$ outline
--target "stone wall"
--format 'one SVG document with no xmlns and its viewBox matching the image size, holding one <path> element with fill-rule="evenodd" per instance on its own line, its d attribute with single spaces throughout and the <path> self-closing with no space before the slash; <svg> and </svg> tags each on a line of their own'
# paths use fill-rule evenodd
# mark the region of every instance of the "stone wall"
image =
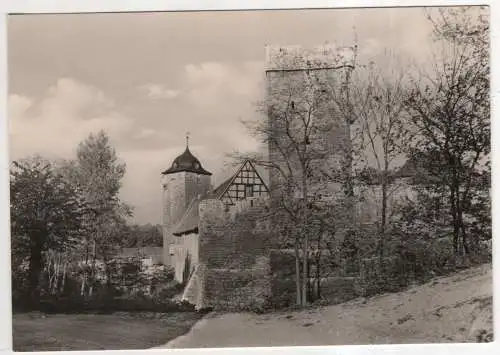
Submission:
<svg viewBox="0 0 500 355">
<path fill-rule="evenodd" d="M 357 202 L 356 207 L 356 219 L 360 224 L 369 225 L 379 221 L 381 214 L 381 203 L 382 189 L 380 185 L 364 185 L 358 184 L 355 188 L 355 193 Z M 387 216 L 390 218 L 396 212 L 395 208 L 399 203 L 404 203 L 407 198 L 411 200 L 416 197 L 417 191 L 416 187 L 412 185 L 406 179 L 399 179 L 389 186 L 389 193 L 387 201 Z"/>
<path fill-rule="evenodd" d="M 296 300 L 296 280 L 295 275 L 296 271 L 294 251 L 289 249 L 277 249 L 270 251 L 270 259 L 271 287 L 272 303 L 274 307 L 285 307 L 295 304 Z M 321 293 L 321 297 L 328 299 L 332 303 L 338 303 L 350 300 L 359 296 L 360 292 L 358 287 L 359 281 L 357 276 L 347 276 L 342 269 L 330 266 L 327 262 L 323 262 L 321 269 L 321 279 L 320 283 Z M 311 285 L 314 281 L 314 275 L 311 275 Z M 310 260 L 312 266 L 314 261 Z M 325 255 L 326 259 L 330 255 Z M 300 270 L 302 273 L 302 266 Z"/>
<path fill-rule="evenodd" d="M 185 289 L 183 299 L 193 304 L 199 309 L 208 307 L 228 311 L 261 308 L 267 305 L 282 307 L 294 304 L 296 295 L 295 282 L 295 258 L 293 250 L 279 248 L 273 235 L 267 217 L 269 200 L 255 198 L 241 202 L 229 210 L 218 200 L 206 200 L 200 203 L 199 252 L 198 264 Z M 345 277 L 338 269 L 322 270 L 324 277 L 321 283 L 324 296 L 335 302 L 345 301 L 357 296 L 355 291 L 356 279 L 352 277 Z"/>
<path fill-rule="evenodd" d="M 190 290 L 184 294 L 187 301 L 197 300 L 199 306 L 219 308 L 227 310 L 233 308 L 238 309 L 254 307 L 264 304 L 270 295 L 269 251 L 272 245 L 272 240 L 269 229 L 262 221 L 263 214 L 267 212 L 267 203 L 265 199 L 253 198 L 242 202 L 228 211 L 221 200 L 205 200 L 200 203 L 199 210 L 200 219 L 199 232 L 199 257 L 198 268 L 205 271 L 195 271 L 196 277 L 201 279 L 198 283 L 196 292 Z M 203 292 L 203 297 L 198 296 Z"/>
<path fill-rule="evenodd" d="M 340 66 L 351 63 L 354 53 L 352 47 L 339 47 L 334 44 L 325 44 L 309 48 L 305 48 L 298 45 L 290 45 L 286 46 L 272 45 L 266 46 L 265 55 L 265 66 L 266 71 L 283 70 L 293 70 L 317 68 L 324 68 L 326 69 Z"/>
</svg>

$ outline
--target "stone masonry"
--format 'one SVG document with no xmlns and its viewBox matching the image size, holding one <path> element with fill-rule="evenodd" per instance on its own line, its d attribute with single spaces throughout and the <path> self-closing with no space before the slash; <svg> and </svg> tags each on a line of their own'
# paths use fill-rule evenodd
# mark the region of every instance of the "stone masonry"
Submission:
<svg viewBox="0 0 500 355">
<path fill-rule="evenodd" d="M 252 198 L 240 202 L 230 210 L 227 210 L 223 202 L 219 200 L 205 200 L 200 203 L 199 210 L 200 219 L 199 232 L 199 259 L 194 273 L 184 292 L 184 300 L 194 304 L 199 308 L 211 307 L 225 309 L 238 309 L 263 305 L 271 295 L 269 254 L 273 247 L 273 239 L 268 225 L 263 217 L 268 210 L 268 200 L 263 198 Z"/>
<path fill-rule="evenodd" d="M 199 308 L 211 307 L 227 310 L 261 307 L 271 300 L 282 299 L 289 303 L 294 297 L 294 285 L 292 281 L 294 270 L 294 258 L 284 258 L 276 237 L 271 233 L 270 220 L 266 217 L 274 199 L 279 198 L 280 178 L 275 172 L 270 172 L 270 186 L 271 198 L 248 198 L 237 202 L 235 206 L 228 207 L 219 199 L 202 199 L 198 206 L 198 234 L 182 237 L 189 241 L 190 247 L 182 246 L 184 242 L 178 243 L 181 247 L 177 253 L 171 254 L 167 247 L 165 259 L 171 264 L 186 257 L 187 253 L 194 255 L 193 268 L 182 298 Z M 309 50 L 298 47 L 266 47 L 266 94 L 268 106 L 279 107 L 290 83 L 295 83 L 292 91 L 293 99 L 298 103 L 307 99 L 316 100 L 309 95 L 318 95 L 338 93 L 345 79 L 352 55 L 349 51 L 326 45 Z M 316 168 L 336 173 L 343 178 L 350 167 L 346 164 L 351 153 L 350 126 L 340 114 L 332 100 L 321 99 L 315 101 L 317 105 L 313 117 L 317 126 L 322 128 L 314 134 L 315 150 L 323 152 L 325 159 L 318 159 Z M 186 172 L 166 176 L 164 223 L 168 227 L 177 223 L 188 206 L 190 199 L 209 190 L 210 176 L 193 174 Z M 342 191 L 342 183 L 336 182 L 321 186 L 325 195 L 335 195 Z M 276 146 L 269 144 L 269 160 L 280 163 Z M 172 245 L 175 237 L 166 227 L 163 247 Z M 280 126 L 269 116 L 269 124 L 273 133 L 280 135 Z M 311 90 L 311 83 L 321 85 Z"/>
</svg>

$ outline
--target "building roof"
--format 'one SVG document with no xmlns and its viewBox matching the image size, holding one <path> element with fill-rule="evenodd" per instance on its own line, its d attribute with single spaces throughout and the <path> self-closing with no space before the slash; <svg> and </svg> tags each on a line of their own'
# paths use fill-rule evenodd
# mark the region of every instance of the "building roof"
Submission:
<svg viewBox="0 0 500 355">
<path fill-rule="evenodd" d="M 424 166 L 424 159 L 429 159 L 422 155 L 415 155 L 417 156 L 410 157 L 400 169 L 395 172 L 394 176 L 396 179 L 401 178 L 411 178 L 415 184 L 423 184 L 436 183 L 440 181 L 439 177 L 432 171 L 440 168 L 441 163 L 437 159 L 433 162 L 435 166 L 431 168 Z"/>
<path fill-rule="evenodd" d="M 423 160 L 427 159 L 418 154 L 407 159 L 403 165 L 397 169 L 388 171 L 387 177 L 390 184 L 391 183 L 396 180 L 405 179 L 409 179 L 411 183 L 417 185 L 438 183 L 440 180 L 436 174 L 433 174 L 430 168 L 425 166 Z M 371 167 L 367 167 L 357 174 L 356 178 L 362 182 L 371 185 L 381 185 L 383 179 L 381 170 Z M 432 169 L 439 169 L 441 163 L 437 160 L 433 162 L 436 166 Z"/>
<path fill-rule="evenodd" d="M 259 195 L 264 192 L 269 193 L 269 189 L 251 161 L 247 159 L 243 162 L 235 173 L 216 188 L 213 192 L 213 198 L 220 199 L 226 202 L 230 201 L 232 205 L 234 198 L 238 199 L 239 197 L 237 190 L 229 191 L 232 187 L 244 185 L 247 186 L 251 185 L 254 186 L 258 186 L 258 191 L 253 191 Z M 234 196 L 235 192 L 237 196 Z M 240 197 L 246 196 L 244 195 Z"/>
<path fill-rule="evenodd" d="M 175 173 L 180 172 L 191 172 L 204 175 L 213 175 L 203 168 L 200 162 L 190 151 L 187 145 L 185 150 L 182 154 L 175 158 L 170 168 L 162 172 L 163 175 Z"/>
<path fill-rule="evenodd" d="M 202 200 L 201 196 L 200 196 L 193 199 L 188 206 L 184 214 L 180 220 L 174 228 L 173 233 L 174 235 L 179 236 L 186 234 L 192 233 L 196 233 L 198 231 L 199 217 L 199 204 Z"/>
<path fill-rule="evenodd" d="M 198 232 L 199 216 L 199 204 L 203 198 L 199 196 L 193 199 L 186 210 L 186 211 L 178 223 L 175 227 L 173 231 L 173 235 L 180 236 L 186 234 Z M 207 196 L 204 198 L 220 199 L 228 187 L 234 179 L 235 173 L 216 188 Z"/>
<path fill-rule="evenodd" d="M 231 176 L 223 182 L 216 188 L 213 191 L 211 195 L 211 197 L 216 199 L 220 199 L 228 187 L 234 179 L 234 176 L 237 174 L 234 174 Z"/>
<path fill-rule="evenodd" d="M 249 164 L 263 184 L 266 191 L 268 191 L 265 184 L 258 174 L 250 161 L 246 160 L 241 165 L 236 172 L 223 182 L 210 193 L 207 195 L 200 195 L 192 200 L 188 206 L 185 212 L 173 230 L 173 234 L 177 236 L 198 232 L 199 218 L 199 205 L 202 200 L 207 198 L 212 199 L 221 199 L 245 165 Z"/>
</svg>

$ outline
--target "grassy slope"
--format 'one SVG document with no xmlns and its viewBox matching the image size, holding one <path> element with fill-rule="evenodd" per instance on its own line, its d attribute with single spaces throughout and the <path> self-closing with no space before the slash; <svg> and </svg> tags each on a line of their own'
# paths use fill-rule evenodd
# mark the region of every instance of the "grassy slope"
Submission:
<svg viewBox="0 0 500 355">
<path fill-rule="evenodd" d="M 73 315 L 44 315 L 33 313 L 13 315 L 13 344 L 14 351 L 47 351 L 70 350 L 90 350 L 145 349 L 166 342 L 187 332 L 200 317 L 196 314 L 187 312 L 160 315 L 150 314 L 140 314 L 134 315 L 128 314 L 96 315 L 87 314 Z"/>
<path fill-rule="evenodd" d="M 484 265 L 476 268 L 469 269 L 448 277 L 436 279 L 424 285 L 417 286 L 400 293 L 382 295 L 366 300 L 360 299 L 338 305 L 311 310 L 268 315 L 238 314 L 213 315 L 204 319 L 194 326 L 189 333 L 174 340 L 163 347 L 180 348 L 205 347 L 253 346 L 330 345 L 400 343 L 475 342 L 484 340 L 486 334 L 492 335 L 492 278 L 491 265 Z"/>
</svg>

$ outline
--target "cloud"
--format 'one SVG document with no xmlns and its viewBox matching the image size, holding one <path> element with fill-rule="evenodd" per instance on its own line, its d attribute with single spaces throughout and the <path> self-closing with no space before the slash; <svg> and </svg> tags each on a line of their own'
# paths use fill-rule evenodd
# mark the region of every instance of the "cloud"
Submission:
<svg viewBox="0 0 500 355">
<path fill-rule="evenodd" d="M 189 64 L 185 66 L 184 72 L 187 85 L 188 98 L 195 104 L 211 107 L 216 105 L 231 106 L 231 102 L 238 103 L 243 99 L 248 104 L 252 99 L 257 99 L 259 95 L 259 91 L 262 87 L 264 76 L 263 77 L 264 62 L 245 62 L 239 65 L 219 62 L 204 62 L 197 64 Z"/>
<path fill-rule="evenodd" d="M 171 161 L 179 154 L 179 150 L 183 147 L 170 147 L 165 149 L 135 150 L 127 150 L 119 152 L 120 157 L 125 161 L 127 172 L 123 180 L 123 187 L 120 194 L 122 198 L 134 207 L 134 221 L 146 221 L 156 223 L 160 223 L 161 219 L 162 204 L 161 185 L 161 172 L 171 165 Z"/>
<path fill-rule="evenodd" d="M 10 95 L 8 99 L 9 117 L 10 152 L 13 159 L 35 154 L 65 158 L 73 156 L 78 143 L 84 139 L 91 133 L 103 129 L 107 131 L 111 139 L 117 140 L 133 128 L 134 120 L 121 114 L 115 109 L 113 101 L 104 95 L 102 91 L 94 87 L 82 83 L 70 78 L 62 78 L 49 88 L 43 97 L 39 100 L 16 94 Z"/>
<path fill-rule="evenodd" d="M 137 122 L 119 112 L 112 100 L 99 89 L 69 78 L 57 80 L 54 85 L 47 89 L 43 97 L 37 100 L 17 94 L 11 94 L 8 98 L 10 132 L 10 159 L 17 159 L 37 154 L 50 158 L 74 158 L 77 145 L 91 133 L 104 129 L 110 137 L 111 143 L 117 149 L 118 157 L 127 164 L 127 172 L 124 178 L 121 195 L 124 200 L 136 207 L 136 212 L 138 220 L 160 221 L 159 174 L 166 164 L 164 157 L 174 156 L 174 152 L 162 150 L 127 150 L 126 146 L 130 143 L 130 138 L 146 139 L 155 134 L 154 130 L 143 127 L 137 127 Z M 151 183 L 157 181 L 158 185 Z"/>
<path fill-rule="evenodd" d="M 135 139 L 142 139 L 151 138 L 151 137 L 156 135 L 158 133 L 154 130 L 149 128 L 140 128 L 138 132 L 132 137 Z"/>
<path fill-rule="evenodd" d="M 239 118 L 246 118 L 248 112 L 253 112 L 252 103 L 259 95 L 260 81 L 259 63 L 252 62 L 233 64 L 212 62 L 185 66 L 182 73 L 183 93 L 177 100 L 159 100 L 145 104 L 139 95 L 126 103 L 135 107 L 133 113 L 124 114 L 119 103 L 109 97 L 100 89 L 69 78 L 59 79 L 40 97 L 29 97 L 19 94 L 11 94 L 9 98 L 10 146 L 12 159 L 38 154 L 51 158 L 72 158 L 79 143 L 91 133 L 103 129 L 107 131 L 119 157 L 127 164 L 127 172 L 123 181 L 122 198 L 136 208 L 134 220 L 159 222 L 161 214 L 160 174 L 184 148 L 184 135 L 187 130 L 192 133 L 191 150 L 201 161 L 205 168 L 214 173 L 213 184 L 219 183 L 233 171 L 225 165 L 228 160 L 227 155 L 237 150 L 252 151 L 258 148 L 258 142 L 247 133 Z M 166 86 L 142 86 L 143 93 L 158 97 L 167 92 Z M 150 115 L 148 120 L 143 119 L 145 111 Z M 141 117 L 140 121 L 131 117 Z"/>
<path fill-rule="evenodd" d="M 204 156 L 200 157 L 214 173 L 214 179 L 225 170 L 224 164 L 228 161 L 227 155 L 236 151 L 243 152 L 252 152 L 260 150 L 259 142 L 249 134 L 246 127 L 242 124 L 241 120 L 254 120 L 259 117 L 254 106 L 255 102 L 263 99 L 264 89 L 264 63 L 260 61 L 248 61 L 239 63 L 221 62 L 204 62 L 196 64 L 189 64 L 184 67 L 183 81 L 185 84 L 183 101 L 189 116 L 178 123 L 184 125 L 192 134 L 192 143 L 200 146 L 200 151 Z"/>
<path fill-rule="evenodd" d="M 163 84 L 158 84 L 148 83 L 150 84 L 140 85 L 139 90 L 146 94 L 148 98 L 155 100 L 166 99 L 171 99 L 175 98 L 179 96 L 180 92 L 179 90 L 174 90 L 166 88 Z"/>
</svg>

